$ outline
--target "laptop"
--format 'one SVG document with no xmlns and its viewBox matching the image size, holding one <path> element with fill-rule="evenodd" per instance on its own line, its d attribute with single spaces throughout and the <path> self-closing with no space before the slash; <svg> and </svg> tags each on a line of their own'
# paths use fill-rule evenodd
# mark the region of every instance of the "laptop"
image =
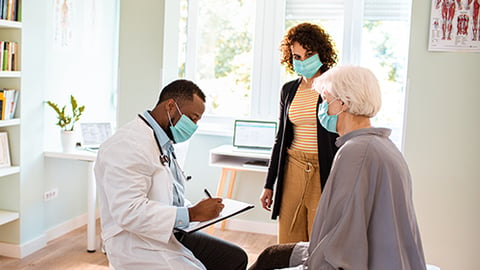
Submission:
<svg viewBox="0 0 480 270">
<path fill-rule="evenodd" d="M 271 121 L 249 120 L 235 120 L 234 125 L 234 130 L 233 141 L 234 151 L 259 152 L 270 152 L 273 147 L 277 130 L 277 122 Z"/>
<path fill-rule="evenodd" d="M 95 150 L 99 148 L 102 143 L 112 135 L 112 130 L 110 122 L 102 122 L 100 123 L 80 123 L 80 125 L 82 136 L 82 146 L 83 148 Z"/>
</svg>

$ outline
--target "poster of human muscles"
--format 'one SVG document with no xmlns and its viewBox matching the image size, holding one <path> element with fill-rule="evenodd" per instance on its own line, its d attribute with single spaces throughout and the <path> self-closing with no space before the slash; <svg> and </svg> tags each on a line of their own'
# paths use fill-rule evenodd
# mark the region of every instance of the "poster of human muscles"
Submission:
<svg viewBox="0 0 480 270">
<path fill-rule="evenodd" d="M 459 51 L 480 52 L 480 42 L 479 19 L 480 0 L 432 0 L 431 14 L 430 19 L 429 51 Z"/>
</svg>

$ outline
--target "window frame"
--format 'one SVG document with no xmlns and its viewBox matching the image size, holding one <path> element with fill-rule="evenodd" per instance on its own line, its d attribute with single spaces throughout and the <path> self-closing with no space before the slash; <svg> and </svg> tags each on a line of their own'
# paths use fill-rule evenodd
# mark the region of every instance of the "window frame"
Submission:
<svg viewBox="0 0 480 270">
<path fill-rule="evenodd" d="M 256 4 L 255 27 L 253 51 L 252 85 L 251 104 L 250 119 L 278 120 L 278 113 L 280 89 L 283 84 L 284 67 L 280 65 L 279 43 L 283 36 L 285 31 L 287 0 L 258 0 Z M 352 64 L 357 65 L 361 64 L 362 36 L 365 6 L 378 6 L 374 3 L 381 0 L 331 0 L 323 3 L 339 9 L 343 3 L 343 15 L 344 28 L 342 48 L 337 48 L 343 52 L 339 64 Z M 212 115 L 205 115 L 199 123 L 198 133 L 210 135 L 231 136 L 235 117 L 227 117 Z M 165 25 L 165 33 L 172 32 L 171 29 L 178 29 L 178 16 L 173 16 L 180 13 L 180 5 L 178 0 L 166 0 Z M 163 54 L 170 59 L 178 54 L 178 37 L 175 46 L 167 35 Z M 187 59 L 195 59 L 195 47 L 196 39 L 194 31 L 188 31 Z M 394 0 L 389 0 L 384 3 L 381 10 L 373 10 L 374 14 L 382 14 L 388 11 L 388 5 L 400 5 L 403 9 L 398 14 L 393 15 L 398 17 L 405 12 L 407 4 L 403 3 L 397 4 Z M 196 18 L 190 17 L 193 11 L 198 10 L 199 0 L 189 0 L 189 24 L 194 25 Z M 171 65 L 178 62 L 177 58 L 175 62 L 164 62 L 165 73 L 177 74 L 178 65 Z M 185 78 L 195 80 L 193 76 L 196 64 L 189 62 L 185 67 Z M 306 7 L 318 0 L 301 0 L 293 4 Z M 403 144 L 403 133 L 400 142 L 400 149 Z M 405 127 L 405 115 L 404 113 L 402 126 Z M 405 94 L 407 91 L 407 82 L 405 77 Z M 176 5 L 176 10 L 171 9 L 172 5 Z M 407 0 L 410 8 L 412 2 Z M 406 19 L 410 21 L 410 16 Z"/>
</svg>

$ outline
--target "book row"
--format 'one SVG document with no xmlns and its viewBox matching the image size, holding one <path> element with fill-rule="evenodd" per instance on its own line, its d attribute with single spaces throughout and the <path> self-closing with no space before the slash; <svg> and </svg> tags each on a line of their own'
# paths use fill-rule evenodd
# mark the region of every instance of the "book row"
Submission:
<svg viewBox="0 0 480 270">
<path fill-rule="evenodd" d="M 4 89 L 0 90 L 0 120 L 6 120 L 13 119 L 14 117 L 15 112 L 18 99 L 18 91 L 14 89 Z"/>
<path fill-rule="evenodd" d="M 6 20 L 17 21 L 21 21 L 21 0 L 0 0 L 0 19 Z"/>
<path fill-rule="evenodd" d="M 0 41 L 0 70 L 3 71 L 17 71 L 19 70 L 18 65 L 17 54 L 18 56 L 18 46 L 19 46 L 17 42 L 9 41 Z"/>
</svg>

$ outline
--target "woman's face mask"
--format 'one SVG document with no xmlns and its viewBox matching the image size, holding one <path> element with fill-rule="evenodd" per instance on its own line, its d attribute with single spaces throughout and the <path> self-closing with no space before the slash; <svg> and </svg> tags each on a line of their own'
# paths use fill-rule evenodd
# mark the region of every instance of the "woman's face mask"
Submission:
<svg viewBox="0 0 480 270">
<path fill-rule="evenodd" d="M 185 141 L 189 139 L 194 134 L 198 127 L 190 118 L 182 113 L 179 108 L 176 102 L 175 103 L 176 107 L 179 112 L 181 115 L 181 117 L 178 122 L 174 125 L 173 124 L 170 115 L 167 110 L 167 112 L 169 119 L 170 125 L 170 129 L 172 133 L 175 143 L 180 143 Z"/>
<path fill-rule="evenodd" d="M 328 110 L 329 104 L 325 99 L 320 105 L 318 113 L 318 118 L 321 125 L 328 131 L 334 133 L 338 133 L 336 128 L 338 119 L 338 115 L 342 113 L 344 111 L 341 111 L 338 113 L 334 115 L 328 115 Z M 331 100 L 330 104 L 334 103 L 336 101 L 340 99 L 336 99 L 332 101 Z"/>
<path fill-rule="evenodd" d="M 313 77 L 317 72 L 323 64 L 322 63 L 319 58 L 318 52 L 317 54 L 313 55 L 310 57 L 302 61 L 300 60 L 293 59 L 293 66 L 296 73 L 309 79 Z"/>
</svg>

